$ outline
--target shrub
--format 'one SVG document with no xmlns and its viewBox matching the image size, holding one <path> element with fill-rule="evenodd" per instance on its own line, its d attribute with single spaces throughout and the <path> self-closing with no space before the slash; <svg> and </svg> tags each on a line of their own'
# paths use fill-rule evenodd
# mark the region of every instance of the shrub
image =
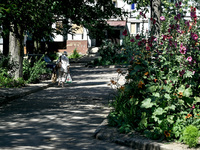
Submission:
<svg viewBox="0 0 200 150">
<path fill-rule="evenodd" d="M 41 77 L 41 75 L 46 74 L 50 72 L 48 68 L 46 68 L 46 62 L 42 60 L 43 58 L 41 57 L 38 61 L 37 58 L 33 65 L 33 67 L 31 67 L 31 64 L 29 60 L 27 59 L 26 58 L 23 62 L 23 75 L 25 80 L 29 83 L 35 83 L 39 82 L 39 81 Z"/>
<path fill-rule="evenodd" d="M 9 72 L 5 69 L 1 69 L 0 72 L 0 87 L 3 88 L 7 88 L 20 87 L 25 86 L 25 82 L 26 83 L 23 79 L 24 78 L 19 78 L 16 80 L 10 75 L 6 72 Z"/>
<path fill-rule="evenodd" d="M 186 142 L 187 146 L 188 144 L 190 148 L 192 147 L 196 147 L 198 143 L 199 139 L 199 130 L 197 129 L 198 128 L 192 125 L 189 126 L 187 126 L 184 131 L 183 134 L 183 139 L 185 144 Z"/>
<path fill-rule="evenodd" d="M 10 56 L 6 57 L 2 54 L 0 54 L 0 87 L 2 88 L 6 88 L 21 87 L 25 85 L 25 81 L 21 78 L 18 79 L 14 79 L 12 75 L 17 68 L 19 66 L 16 63 L 16 62 L 10 60 Z"/>
<path fill-rule="evenodd" d="M 108 65 L 121 64 L 125 64 L 127 59 L 126 54 L 125 56 L 126 51 L 121 46 L 113 44 L 112 42 L 108 41 L 104 41 L 104 42 L 99 49 L 98 52 L 101 57 L 101 59 L 96 60 L 94 63 L 94 65 Z"/>
<path fill-rule="evenodd" d="M 70 54 L 69 59 L 75 58 L 73 59 L 80 58 L 82 55 L 78 53 L 76 49 L 75 49 L 71 55 Z"/>
</svg>

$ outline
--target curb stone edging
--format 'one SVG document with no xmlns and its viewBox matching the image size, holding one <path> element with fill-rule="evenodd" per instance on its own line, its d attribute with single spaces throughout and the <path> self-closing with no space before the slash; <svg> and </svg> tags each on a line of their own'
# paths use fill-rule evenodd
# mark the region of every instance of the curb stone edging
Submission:
<svg viewBox="0 0 200 150">
<path fill-rule="evenodd" d="M 119 133 L 116 127 L 112 127 L 108 126 L 108 121 L 109 120 L 105 119 L 96 130 L 94 133 L 93 137 L 98 140 L 101 140 L 118 144 L 126 146 L 134 149 L 143 150 L 198 150 L 198 147 L 197 149 L 193 148 L 189 149 L 188 146 L 180 143 L 170 142 L 171 143 L 165 142 L 167 143 L 162 143 L 157 141 L 151 140 L 143 136 L 136 133 L 134 134 L 123 134 Z"/>
<path fill-rule="evenodd" d="M 43 82 L 38 83 L 40 86 L 35 87 L 31 88 L 32 87 L 30 86 L 35 84 L 28 84 L 28 85 L 30 88 L 29 90 L 16 93 L 16 94 L 7 95 L 1 96 L 0 102 L 0 106 L 5 105 L 14 100 L 18 98 L 20 98 L 28 95 L 32 93 L 34 93 L 47 88 L 54 85 L 56 83 L 45 83 L 45 81 Z"/>
</svg>

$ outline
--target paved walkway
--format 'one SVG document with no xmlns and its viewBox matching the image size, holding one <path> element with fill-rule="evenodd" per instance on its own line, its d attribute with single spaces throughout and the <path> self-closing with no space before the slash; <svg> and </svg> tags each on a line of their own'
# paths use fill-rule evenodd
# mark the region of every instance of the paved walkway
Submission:
<svg viewBox="0 0 200 150">
<path fill-rule="evenodd" d="M 71 67 L 71 74 L 74 81 L 70 84 L 66 84 L 64 88 L 60 87 L 48 81 L 43 82 L 38 84 L 30 85 L 24 88 L 14 89 L 6 89 L 0 88 L 0 103 L 2 104 L 0 107 L 0 150 L 15 150 L 80 150 L 84 149 L 93 150 L 129 150 L 131 148 L 115 144 L 116 143 L 132 147 L 135 150 L 186 150 L 188 146 L 174 143 L 166 144 L 152 141 L 140 136 L 136 135 L 132 137 L 118 133 L 116 129 L 107 126 L 105 119 L 109 112 L 108 102 L 112 99 L 114 92 L 108 85 L 111 78 L 116 78 L 117 76 L 116 68 L 99 68 Z M 4 101 L 8 99 L 12 100 L 7 104 Z M 102 140 L 96 140 L 95 138 L 100 139 Z"/>
<path fill-rule="evenodd" d="M 129 148 L 112 143 L 108 143 L 103 141 L 97 140 L 93 137 L 95 131 L 108 114 L 109 109 L 107 105 L 111 97 L 113 91 L 107 84 L 109 83 L 111 76 L 116 76 L 116 69 L 105 69 L 83 68 L 71 68 L 71 74 L 74 81 L 70 84 L 66 84 L 64 88 L 58 87 L 54 84 L 49 87 L 47 83 L 29 86 L 29 87 L 21 89 L 5 89 L 0 89 L 1 94 L 6 92 L 8 97 L 19 92 L 19 95 L 32 89 L 37 89 L 43 87 L 47 88 L 11 101 L 6 105 L 2 105 L 0 108 L 0 149 L 15 150 L 15 149 L 22 150 L 28 149 L 33 150 L 44 150 L 48 149 L 57 150 L 80 150 L 84 149 L 107 150 L 118 150 L 131 149 Z"/>
</svg>

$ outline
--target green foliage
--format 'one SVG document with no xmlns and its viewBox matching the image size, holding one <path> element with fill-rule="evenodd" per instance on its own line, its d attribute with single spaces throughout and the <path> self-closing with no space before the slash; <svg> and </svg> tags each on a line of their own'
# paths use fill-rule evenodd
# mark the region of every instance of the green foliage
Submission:
<svg viewBox="0 0 200 150">
<path fill-rule="evenodd" d="M 118 93 L 115 99 L 111 104 L 113 110 L 108 117 L 110 125 L 114 125 L 123 129 L 122 131 L 135 130 L 140 132 L 153 139 L 161 139 L 172 140 L 176 139 L 183 140 L 183 132 L 186 126 L 192 125 L 198 128 L 200 127 L 200 119 L 198 115 L 200 111 L 199 100 L 200 69 L 199 32 L 198 26 L 200 22 L 193 17 L 192 20 L 193 25 L 189 27 L 187 22 L 182 17 L 184 14 L 178 5 L 171 10 L 175 13 L 173 15 L 165 16 L 165 21 L 162 21 L 161 32 L 159 39 L 157 39 L 153 36 L 149 36 L 147 40 L 143 35 L 137 35 L 135 38 L 125 34 L 124 43 L 124 49 L 126 49 L 127 55 L 130 65 L 123 90 L 119 88 Z"/>
<path fill-rule="evenodd" d="M 1 54 L 0 55 L 0 87 L 2 88 L 6 88 L 21 87 L 25 85 L 25 81 L 21 78 L 20 78 L 16 80 L 12 77 L 12 73 L 14 72 L 17 67 L 17 64 L 13 61 L 10 60 L 10 57 L 6 57 Z"/>
<path fill-rule="evenodd" d="M 46 66 L 46 62 L 41 59 L 43 58 L 42 56 L 39 60 L 35 59 L 37 60 L 35 61 L 33 66 L 31 66 L 31 64 L 28 59 L 25 59 L 23 62 L 23 74 L 25 81 L 26 79 L 28 83 L 35 83 L 39 82 L 40 78 L 41 75 L 44 74 L 49 73 L 48 67 L 47 69 Z"/>
<path fill-rule="evenodd" d="M 75 49 L 71 55 L 70 54 L 69 59 L 73 59 L 72 58 L 76 59 L 81 57 L 82 55 L 78 53 L 79 52 Z"/>
<path fill-rule="evenodd" d="M 95 60 L 94 65 L 108 65 L 121 64 L 125 64 L 127 63 L 125 53 L 126 53 L 124 49 L 121 46 L 113 44 L 112 42 L 108 41 L 104 41 L 104 43 L 103 43 L 98 51 L 99 55 L 100 53 L 101 58 L 97 60 Z"/>
<path fill-rule="evenodd" d="M 199 132 L 198 128 L 192 125 L 188 126 L 187 126 L 184 131 L 183 133 L 183 137 L 184 143 L 187 143 L 185 144 L 189 145 L 190 149 L 192 147 L 196 147 L 198 143 L 199 139 Z"/>
</svg>

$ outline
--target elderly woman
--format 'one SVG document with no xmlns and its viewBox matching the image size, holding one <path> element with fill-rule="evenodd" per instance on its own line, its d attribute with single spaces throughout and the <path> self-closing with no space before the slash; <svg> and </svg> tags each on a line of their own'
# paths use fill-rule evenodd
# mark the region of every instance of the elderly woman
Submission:
<svg viewBox="0 0 200 150">
<path fill-rule="evenodd" d="M 61 83 L 63 88 L 64 87 L 64 83 L 66 79 L 66 76 L 69 72 L 69 65 L 70 67 L 68 56 L 67 58 L 67 53 L 65 50 L 62 55 L 58 58 L 57 62 L 58 70 L 58 85 L 59 87 Z"/>
</svg>

